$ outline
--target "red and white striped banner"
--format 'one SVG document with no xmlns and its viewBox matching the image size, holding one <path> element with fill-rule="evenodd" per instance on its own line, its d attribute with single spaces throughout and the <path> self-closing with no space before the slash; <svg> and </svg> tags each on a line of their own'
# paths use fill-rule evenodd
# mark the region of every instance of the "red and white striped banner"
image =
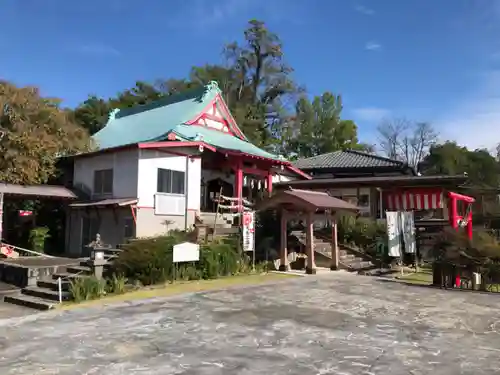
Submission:
<svg viewBox="0 0 500 375">
<path fill-rule="evenodd" d="M 391 211 L 406 210 L 419 210 L 443 208 L 443 194 L 441 189 L 437 190 L 419 190 L 403 192 L 391 193 L 387 193 L 387 210 Z"/>
</svg>

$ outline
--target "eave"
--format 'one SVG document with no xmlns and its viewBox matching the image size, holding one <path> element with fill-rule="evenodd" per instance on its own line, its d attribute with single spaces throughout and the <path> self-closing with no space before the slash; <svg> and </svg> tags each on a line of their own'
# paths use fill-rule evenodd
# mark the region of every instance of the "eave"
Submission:
<svg viewBox="0 0 500 375">
<path fill-rule="evenodd" d="M 276 188 L 285 188 L 289 187 L 301 189 L 317 189 L 340 188 L 365 187 L 393 188 L 410 187 L 426 187 L 435 186 L 452 187 L 457 188 L 464 184 L 468 179 L 466 176 L 460 175 L 458 176 L 394 176 L 372 177 L 342 178 L 318 178 L 302 181 L 294 181 L 282 182 L 275 184 Z"/>
</svg>

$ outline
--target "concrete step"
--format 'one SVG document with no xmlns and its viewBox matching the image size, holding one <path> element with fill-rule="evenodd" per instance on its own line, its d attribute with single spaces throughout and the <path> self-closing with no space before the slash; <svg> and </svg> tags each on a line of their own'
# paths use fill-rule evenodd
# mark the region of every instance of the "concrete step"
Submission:
<svg viewBox="0 0 500 375">
<path fill-rule="evenodd" d="M 75 278 L 82 277 L 88 277 L 92 275 L 84 274 L 80 274 L 65 272 L 58 272 L 54 274 L 53 273 L 52 278 L 56 281 L 59 277 L 63 279 L 63 281 L 69 281 Z"/>
<path fill-rule="evenodd" d="M 80 265 L 76 266 L 71 266 L 67 267 L 67 271 L 68 273 L 90 275 L 93 273 L 92 268 L 89 266 L 83 265 Z"/>
<path fill-rule="evenodd" d="M 46 288 L 51 290 L 58 291 L 59 286 L 58 281 L 57 279 L 48 279 L 46 280 L 41 280 L 37 281 L 37 286 L 41 288 Z M 63 279 L 61 283 L 62 289 L 64 291 L 69 291 L 70 287 L 70 283 L 68 279 Z"/>
<path fill-rule="evenodd" d="M 360 270 L 366 268 L 374 267 L 374 266 L 373 262 L 361 260 L 363 261 L 354 261 L 345 263 L 343 262 L 339 262 L 348 268 L 350 270 L 355 270 L 353 271 Z"/>
<path fill-rule="evenodd" d="M 371 276 L 382 276 L 393 273 L 395 271 L 389 268 L 377 268 L 379 267 L 365 270 L 361 270 L 358 272 L 360 275 Z"/>
<path fill-rule="evenodd" d="M 17 295 L 10 295 L 4 297 L 4 302 L 14 304 L 19 306 L 23 306 L 39 310 L 48 310 L 54 308 L 58 303 L 54 301 L 27 295 L 23 294 Z"/>
<path fill-rule="evenodd" d="M 29 286 L 22 289 L 22 294 L 34 297 L 37 297 L 46 300 L 50 300 L 55 302 L 59 302 L 59 294 L 57 290 L 53 290 L 48 288 L 43 288 L 36 286 Z M 66 291 L 62 291 L 62 299 L 65 301 L 70 300 L 71 296 L 70 292 Z"/>
</svg>

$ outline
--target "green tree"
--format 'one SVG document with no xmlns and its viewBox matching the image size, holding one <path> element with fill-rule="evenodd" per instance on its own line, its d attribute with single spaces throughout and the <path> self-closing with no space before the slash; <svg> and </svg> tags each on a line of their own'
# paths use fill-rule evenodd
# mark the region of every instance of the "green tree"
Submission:
<svg viewBox="0 0 500 375">
<path fill-rule="evenodd" d="M 109 102 L 101 98 L 99 98 L 95 95 L 90 95 L 87 99 L 74 110 L 72 114 L 74 121 L 84 128 L 92 135 L 96 133 L 106 125 L 111 107 Z"/>
<path fill-rule="evenodd" d="M 55 165 L 59 156 L 88 150 L 91 146 L 87 131 L 76 123 L 72 118 L 71 113 L 61 108 L 59 99 L 41 97 L 38 89 L 34 87 L 17 87 L 13 84 L 6 81 L 0 81 L 0 155 L 0 181 L 21 184 L 37 184 L 44 183 L 51 177 L 55 175 L 56 169 Z"/>
<path fill-rule="evenodd" d="M 288 120 L 286 107 L 293 104 L 297 98 L 298 88 L 291 78 L 292 68 L 285 62 L 281 39 L 275 34 L 268 30 L 264 22 L 252 19 L 244 33 L 244 44 L 232 43 L 226 46 L 224 52 L 226 63 L 231 72 L 231 82 L 226 93 L 227 98 L 234 117 L 244 133 L 255 144 L 263 147 L 274 144 L 281 133 L 281 128 Z"/>
<path fill-rule="evenodd" d="M 78 122 L 93 134 L 104 126 L 107 120 L 107 112 L 113 108 L 123 108 L 148 103 L 166 95 L 170 95 L 190 89 L 200 87 L 211 81 L 217 81 L 227 104 L 237 123 L 249 140 L 259 146 L 284 155 L 304 157 L 337 150 L 351 148 L 373 152 L 373 146 L 358 143 L 356 125 L 352 120 L 341 119 L 342 104 L 340 96 L 327 92 L 311 101 L 302 95 L 303 89 L 299 88 L 291 78 L 292 68 L 286 63 L 280 38 L 268 29 L 263 21 L 251 20 L 244 32 L 244 42 L 227 44 L 223 49 L 224 63 L 192 67 L 187 79 L 178 79 L 158 80 L 152 84 L 139 81 L 131 88 L 124 91 L 107 101 L 92 96 L 74 111 Z"/>
<path fill-rule="evenodd" d="M 439 175 L 452 175 L 467 174 L 471 185 L 486 187 L 499 187 L 500 166 L 499 162 L 486 149 L 478 149 L 473 151 L 449 141 L 439 145 L 435 145 L 430 148 L 429 153 L 420 164 L 420 169 L 424 174 Z"/>
<path fill-rule="evenodd" d="M 305 97 L 300 98 L 296 104 L 294 121 L 289 124 L 289 130 L 287 142 L 284 146 L 287 154 L 295 154 L 299 157 L 309 157 L 325 153 L 346 149 L 353 149 L 366 150 L 368 146 L 359 144 L 357 136 L 357 125 L 351 120 L 347 120 L 341 119 L 341 113 L 343 108 L 341 97 L 326 91 L 323 95 L 314 97 L 312 101 Z"/>
</svg>

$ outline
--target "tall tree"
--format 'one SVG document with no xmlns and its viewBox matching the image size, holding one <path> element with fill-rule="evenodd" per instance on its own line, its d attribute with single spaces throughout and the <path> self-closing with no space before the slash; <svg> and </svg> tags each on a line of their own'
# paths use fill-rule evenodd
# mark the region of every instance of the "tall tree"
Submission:
<svg viewBox="0 0 500 375">
<path fill-rule="evenodd" d="M 383 121 L 378 128 L 379 138 L 381 151 L 391 158 L 403 161 L 407 163 L 411 166 L 416 167 L 425 157 L 428 153 L 431 146 L 435 144 L 437 140 L 437 133 L 430 123 L 424 122 L 412 122 L 406 119 L 396 118 L 394 119 L 388 119 Z"/>
<path fill-rule="evenodd" d="M 109 113 L 111 109 L 110 103 L 108 101 L 91 94 L 87 99 L 74 110 L 72 114 L 74 121 L 88 131 L 91 136 L 104 127 L 108 120 Z"/>
<path fill-rule="evenodd" d="M 435 145 L 430 148 L 429 153 L 420 164 L 420 168 L 425 174 L 446 175 L 456 175 L 466 173 L 468 176 L 471 184 L 475 186 L 498 188 L 500 181 L 500 164 L 486 149 L 479 149 L 472 151 L 460 146 L 453 142 L 449 142 L 439 145 Z"/>
<path fill-rule="evenodd" d="M 286 122 L 286 109 L 292 105 L 297 99 L 296 95 L 299 90 L 291 78 L 292 68 L 285 62 L 281 40 L 277 35 L 268 30 L 264 22 L 252 19 L 244 33 L 245 40 L 243 46 L 235 42 L 226 46 L 224 52 L 228 67 L 232 72 L 232 83 L 228 95 L 228 99 L 235 118 L 241 128 L 251 141 L 260 146 L 265 146 L 274 143 L 282 125 Z"/>
<path fill-rule="evenodd" d="M 323 95 L 314 97 L 312 101 L 305 97 L 300 98 L 296 105 L 296 114 L 294 120 L 289 126 L 291 134 L 285 146 L 288 146 L 288 154 L 296 153 L 298 157 L 308 157 L 343 149 L 359 148 L 357 136 L 357 125 L 351 120 L 341 120 L 342 102 L 340 95 L 335 95 L 327 91 Z"/>
<path fill-rule="evenodd" d="M 58 156 L 88 150 L 90 146 L 88 132 L 73 121 L 69 112 L 60 108 L 60 100 L 41 97 L 38 89 L 34 87 L 17 87 L 13 84 L 5 81 L 0 81 L 0 155 L 0 181 L 22 184 L 37 184 L 46 182 L 56 171 L 55 164 Z"/>
</svg>

